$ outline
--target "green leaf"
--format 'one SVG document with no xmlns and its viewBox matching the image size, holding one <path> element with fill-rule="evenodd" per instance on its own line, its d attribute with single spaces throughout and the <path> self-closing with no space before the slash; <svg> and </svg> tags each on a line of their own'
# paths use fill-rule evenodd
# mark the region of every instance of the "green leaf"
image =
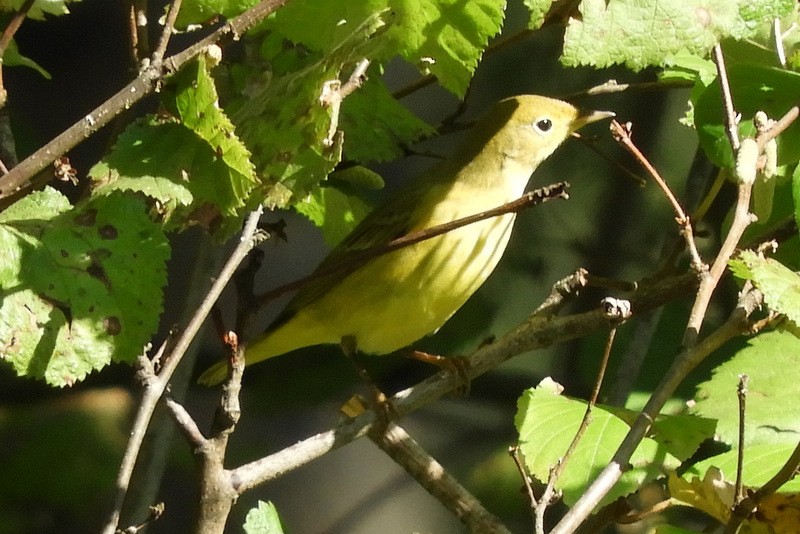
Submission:
<svg viewBox="0 0 800 534">
<path fill-rule="evenodd" d="M 120 135 L 114 148 L 104 159 L 90 170 L 89 174 L 96 182 L 94 195 L 106 195 L 118 190 L 141 192 L 158 201 L 157 210 L 169 228 L 183 228 L 193 222 L 206 222 L 198 217 L 210 206 L 217 207 L 215 211 L 234 216 L 244 203 L 231 186 L 234 172 L 215 153 L 207 143 L 177 121 L 149 118 L 134 122 Z"/>
<path fill-rule="evenodd" d="M 544 22 L 546 16 L 555 0 L 523 0 L 523 4 L 530 10 L 530 20 L 528 24 L 528 29 L 537 29 L 541 27 Z"/>
<path fill-rule="evenodd" d="M 230 186 L 240 200 L 250 193 L 256 183 L 253 165 L 250 161 L 251 154 L 239 140 L 235 133 L 233 124 L 219 107 L 215 83 L 209 72 L 208 61 L 200 60 L 191 63 L 171 79 L 170 89 L 174 89 L 174 105 L 183 124 L 208 143 L 220 159 L 235 173 Z M 169 91 L 162 91 L 162 101 L 167 100 Z"/>
<path fill-rule="evenodd" d="M 3 56 L 3 66 L 23 66 L 31 68 L 35 70 L 46 79 L 51 80 L 51 75 L 34 61 L 22 55 L 19 51 L 16 41 L 13 38 L 9 43 L 7 48 Z"/>
<path fill-rule="evenodd" d="M 216 89 L 205 57 L 183 68 L 162 92 L 162 102 L 180 119 L 151 117 L 134 122 L 120 135 L 112 152 L 90 170 L 89 175 L 96 180 L 94 194 L 107 194 L 116 190 L 140 192 L 157 201 L 155 209 L 167 224 L 167 228 L 181 228 L 197 223 L 215 230 L 218 237 L 224 237 L 239 228 L 246 204 L 257 183 L 250 153 L 236 135 L 232 123 L 218 106 Z"/>
<path fill-rule="evenodd" d="M 323 230 L 323 235 L 326 242 L 333 247 L 353 230 L 352 229 L 370 212 L 370 206 L 357 196 L 348 194 L 334 187 L 317 187 L 300 202 L 294 204 L 295 209 L 306 217 Z"/>
<path fill-rule="evenodd" d="M 328 56 L 304 53 L 297 47 L 275 51 L 270 45 L 263 51 L 278 54 L 267 59 L 272 62 L 291 56 L 291 71 L 277 78 L 265 75 L 265 67 L 257 64 L 250 71 L 234 73 L 239 96 L 227 106 L 242 138 L 252 152 L 258 175 L 268 188 L 264 203 L 284 208 L 287 198 L 286 191 L 292 191 L 295 201 L 304 197 L 326 177 L 341 160 L 341 140 L 337 137 L 332 145 L 326 142 L 331 121 L 331 109 L 319 103 L 323 86 L 330 81 L 348 77 L 357 61 L 363 58 L 364 45 L 373 35 L 384 27 L 383 12 L 365 21 L 351 32 Z M 274 190 L 274 184 L 282 184 L 280 190 Z"/>
<path fill-rule="evenodd" d="M 70 14 L 66 4 L 80 0 L 36 0 L 33 4 L 27 15 L 30 18 L 43 21 L 45 14 L 56 16 Z M 0 0 L 0 11 L 15 12 L 19 10 L 25 2 L 25 0 Z"/>
<path fill-rule="evenodd" d="M 755 285 L 764 294 L 764 301 L 771 310 L 785 315 L 796 325 L 800 325 L 800 276 L 773 258 L 765 258 L 750 250 L 743 250 L 737 257 L 729 262 L 731 271 L 739 278 L 752 280 Z"/>
<path fill-rule="evenodd" d="M 737 352 L 735 356 L 715 369 L 711 379 L 698 385 L 694 413 L 717 420 L 717 434 L 723 442 L 733 445 L 738 442 L 739 420 L 738 414 L 737 387 L 739 375 L 745 374 L 749 376 L 746 410 L 745 442 L 749 448 L 756 443 L 797 443 L 797 436 L 800 431 L 800 408 L 796 402 L 800 389 L 800 379 L 796 375 L 800 366 L 800 339 L 788 331 L 768 331 L 749 339 L 746 347 Z"/>
<path fill-rule="evenodd" d="M 713 437 L 716 426 L 715 420 L 694 415 L 667 415 L 661 414 L 656 419 L 648 437 L 665 447 L 668 452 L 680 460 L 685 461 L 695 453 L 702 442 Z"/>
<path fill-rule="evenodd" d="M 586 403 L 562 396 L 540 384 L 536 389 L 527 390 L 518 401 L 518 410 L 514 421 L 520 436 L 520 448 L 529 472 L 540 481 L 546 482 L 551 469 L 565 453 L 577 431 L 586 409 Z M 590 423 L 555 487 L 563 491 L 565 504 L 571 506 L 612 458 L 622 440 L 629 430 L 629 426 L 602 406 L 594 406 Z M 680 461 L 666 451 L 665 447 L 646 437 L 631 457 L 631 469 L 625 472 L 620 480 L 604 498 L 600 506 L 635 491 L 641 484 L 678 467 Z"/>
<path fill-rule="evenodd" d="M 370 0 L 358 2 L 342 2 L 338 0 L 294 0 L 276 13 L 274 29 L 296 43 L 301 43 L 313 50 L 326 53 L 335 49 L 338 43 L 365 21 L 386 10 L 392 13 L 390 26 L 377 42 L 373 42 L 367 57 L 381 61 L 399 55 L 417 66 L 424 74 L 433 73 L 443 86 L 458 96 L 463 96 L 479 60 L 490 38 L 499 32 L 504 16 L 505 0 L 473 0 L 466 2 L 459 0 Z"/>
<path fill-rule="evenodd" d="M 474 71 L 490 38 L 500 32 L 504 16 L 505 0 L 471 0 L 467 2 L 460 0 L 395 0 L 390 3 L 396 14 L 397 18 L 389 33 L 394 40 L 393 46 L 402 57 L 417 65 L 423 73 L 427 71 L 436 76 L 441 85 L 459 97 L 464 96 Z"/>
<path fill-rule="evenodd" d="M 194 0 L 183 2 L 176 21 L 176 27 L 180 29 L 184 29 L 191 24 L 199 24 L 213 19 L 219 15 L 228 18 L 236 16 L 258 3 L 258 0 Z"/>
<path fill-rule="evenodd" d="M 414 115 L 396 100 L 392 96 L 381 79 L 371 77 L 358 89 L 343 101 L 340 127 L 344 132 L 344 150 L 348 159 L 363 162 L 380 162 L 394 159 L 404 154 L 404 148 L 423 137 L 433 135 L 436 131 Z"/>
<path fill-rule="evenodd" d="M 753 135 L 752 118 L 757 111 L 765 111 L 770 118 L 779 119 L 797 102 L 795 96 L 800 90 L 800 74 L 785 70 L 754 65 L 732 65 L 727 71 L 735 110 L 742 115 L 739 131 L 744 135 Z M 723 118 L 723 108 L 719 84 L 716 79 L 700 94 L 695 103 L 695 123 L 701 145 L 712 162 L 718 166 L 731 168 L 734 164 L 731 148 L 727 140 Z M 778 165 L 786 165 L 800 160 L 800 125 L 796 122 L 790 126 L 777 138 L 778 148 Z"/>
<path fill-rule="evenodd" d="M 157 328 L 163 299 L 162 289 L 166 282 L 165 263 L 169 255 L 169 245 L 159 227 L 150 220 L 140 200 L 120 194 L 95 198 L 72 209 L 64 197 L 52 189 L 46 188 L 19 201 L 0 215 L 0 247 L 4 260 L 0 276 L 0 339 L 4 340 L 2 354 L 20 376 L 42 379 L 54 386 L 71 385 L 113 361 L 133 362 Z"/>
<path fill-rule="evenodd" d="M 566 32 L 562 62 L 567 66 L 590 65 L 601 67 L 623 64 L 634 70 L 640 70 L 648 66 L 668 66 L 673 64 L 677 55 L 688 54 L 705 57 L 710 49 L 723 38 L 730 36 L 741 39 L 761 34 L 773 18 L 788 15 L 794 9 L 792 0 L 779 0 L 764 2 L 719 0 L 583 0 L 580 5 L 581 16 L 570 18 Z"/>
<path fill-rule="evenodd" d="M 782 465 L 787 461 L 798 444 L 796 438 L 794 442 L 789 441 L 771 444 L 764 443 L 748 445 L 743 456 L 743 475 L 742 480 L 744 485 L 751 488 L 756 488 L 761 486 L 771 479 Z M 699 476 L 714 467 L 718 468 L 724 475 L 725 480 L 732 482 L 736 480 L 738 450 L 732 450 L 704 460 L 691 467 L 683 477 L 691 475 Z M 795 477 L 780 488 L 779 492 L 784 493 L 792 492 L 793 493 L 800 492 L 800 478 Z"/>
<path fill-rule="evenodd" d="M 283 530 L 277 510 L 272 502 L 264 502 L 259 500 L 257 507 L 248 511 L 243 527 L 246 534 L 283 534 Z"/>
</svg>

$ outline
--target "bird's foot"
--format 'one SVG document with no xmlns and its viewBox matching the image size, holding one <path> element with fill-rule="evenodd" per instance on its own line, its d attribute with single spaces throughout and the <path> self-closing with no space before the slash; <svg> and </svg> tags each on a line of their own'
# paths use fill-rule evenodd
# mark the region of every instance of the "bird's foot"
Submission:
<svg viewBox="0 0 800 534">
<path fill-rule="evenodd" d="M 457 377 L 459 384 L 456 394 L 460 396 L 467 396 L 470 390 L 471 381 L 469 375 L 470 362 L 462 356 L 455 356 L 447 357 L 414 350 L 407 353 L 407 357 L 433 365 L 448 373 Z"/>
</svg>

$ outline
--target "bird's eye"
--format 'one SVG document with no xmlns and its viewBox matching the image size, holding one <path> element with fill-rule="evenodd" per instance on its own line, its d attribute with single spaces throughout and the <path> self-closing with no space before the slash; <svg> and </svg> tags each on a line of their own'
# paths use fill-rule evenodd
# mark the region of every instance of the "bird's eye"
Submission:
<svg viewBox="0 0 800 534">
<path fill-rule="evenodd" d="M 541 133 L 546 133 L 552 128 L 553 124 L 551 120 L 547 118 L 541 118 L 535 121 L 534 126 L 537 131 Z"/>
</svg>

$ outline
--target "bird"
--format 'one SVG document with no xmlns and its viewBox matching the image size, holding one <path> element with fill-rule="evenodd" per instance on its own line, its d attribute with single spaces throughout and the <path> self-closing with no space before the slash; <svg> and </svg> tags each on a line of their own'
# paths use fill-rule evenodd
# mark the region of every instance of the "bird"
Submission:
<svg viewBox="0 0 800 534">
<path fill-rule="evenodd" d="M 347 266 L 347 258 L 413 232 L 483 212 L 521 197 L 532 174 L 572 133 L 587 124 L 614 116 L 612 112 L 596 111 L 584 113 L 568 102 L 537 95 L 520 95 L 500 100 L 480 119 L 451 158 L 445 159 L 404 186 L 394 196 L 371 212 L 329 253 L 306 284 L 302 286 L 273 323 L 256 339 L 244 348 L 247 366 L 310 345 L 350 343 L 361 353 L 379 355 L 395 352 L 438 330 L 489 277 L 506 249 L 516 216 L 513 212 L 476 222 L 423 241 Z M 197 381 L 212 386 L 227 378 L 227 361 L 220 361 L 204 372 Z"/>
</svg>

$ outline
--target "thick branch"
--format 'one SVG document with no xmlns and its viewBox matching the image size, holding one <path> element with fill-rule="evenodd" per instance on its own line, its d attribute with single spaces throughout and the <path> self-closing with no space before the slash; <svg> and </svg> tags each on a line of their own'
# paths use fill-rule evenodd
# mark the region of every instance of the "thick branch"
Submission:
<svg viewBox="0 0 800 534">
<path fill-rule="evenodd" d="M 138 77 L 98 107 L 27 158 L 0 179 L 0 199 L 9 197 L 32 185 L 43 185 L 33 182 L 33 177 L 60 156 L 107 124 L 115 117 L 155 90 L 158 85 L 196 57 L 210 45 L 218 44 L 235 39 L 287 2 L 289 0 L 264 0 L 257 5 L 231 20 L 205 38 L 160 63 L 154 63 L 142 71 Z"/>
<path fill-rule="evenodd" d="M 494 368 L 502 362 L 518 354 L 584 336 L 595 331 L 608 328 L 608 319 L 604 310 L 599 310 L 563 317 L 534 315 L 510 332 L 493 343 L 480 348 L 467 358 L 469 363 L 466 370 L 467 378 L 472 379 Z M 242 493 L 269 480 L 274 479 L 364 435 L 370 430 L 376 421 L 373 412 L 367 412 L 334 429 L 316 435 L 271 455 L 234 469 L 231 474 L 237 482 L 237 492 Z M 391 400 L 399 417 L 408 414 L 463 386 L 463 377 L 450 374 L 439 374 L 396 394 Z M 688 294 L 696 285 L 696 278 L 693 273 L 687 273 L 679 276 L 661 279 L 654 284 L 642 287 L 631 299 L 634 315 L 660 306 L 680 295 Z"/>
</svg>

